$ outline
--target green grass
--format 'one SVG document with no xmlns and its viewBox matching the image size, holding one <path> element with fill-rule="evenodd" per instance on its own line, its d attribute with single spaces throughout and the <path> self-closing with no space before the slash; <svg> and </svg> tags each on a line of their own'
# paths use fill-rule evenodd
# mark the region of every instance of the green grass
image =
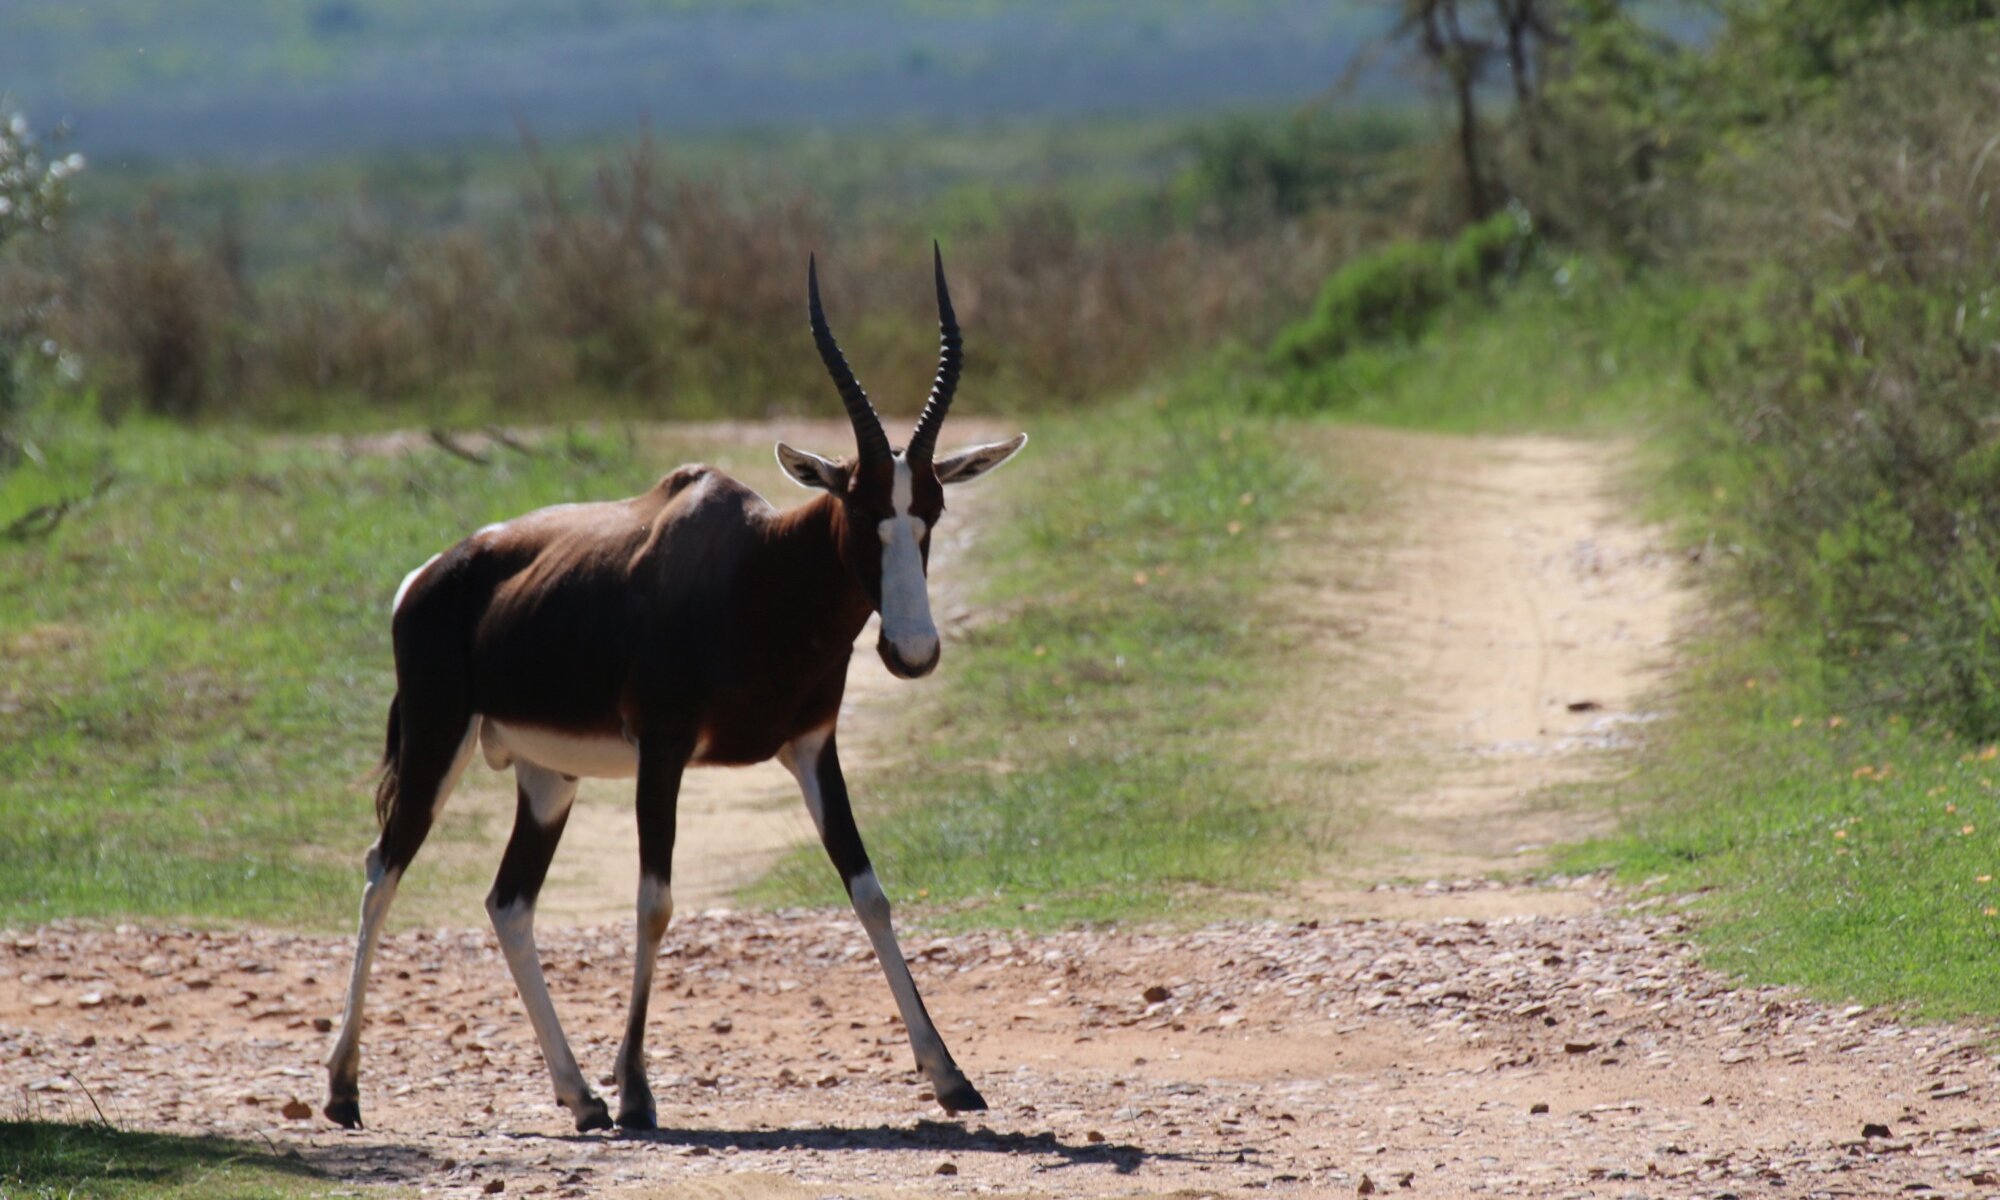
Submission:
<svg viewBox="0 0 2000 1200">
<path fill-rule="evenodd" d="M 1314 782 L 1309 772 L 1259 760 L 1257 728 L 1280 698 L 1270 681 L 1283 678 L 1287 641 L 1263 591 L 1281 549 L 1271 535 L 1310 503 L 1331 504 L 1335 484 L 1289 446 L 1292 425 L 1195 397 L 1224 382 L 1219 376 L 1178 384 L 1170 397 L 1140 398 L 1087 415 L 1041 419 L 1030 451 L 1010 470 L 1008 510 L 980 543 L 985 611 L 999 614 L 947 648 L 948 685 L 906 727 L 928 733 L 911 762 L 868 772 L 854 788 L 860 824 L 892 894 L 937 924 L 1051 927 L 1079 921 L 1198 918 L 1227 910 L 1306 867 L 1329 833 L 1323 808 L 1304 801 Z M 750 893 L 759 902 L 831 904 L 842 898 L 821 853 L 801 849 Z"/>
<path fill-rule="evenodd" d="M 530 458 L 505 453 L 486 469 L 452 458 L 421 442 L 403 452 L 348 455 L 337 444 L 134 425 L 109 433 L 78 420 L 39 430 L 47 469 L 22 468 L 0 478 L 0 528 L 33 506 L 82 492 L 107 472 L 115 481 L 99 498 L 76 507 L 48 536 L 0 543 L 0 923 L 66 916 L 148 914 L 320 924 L 344 923 L 356 892 L 358 854 L 373 836 L 369 780 L 393 683 L 386 610 L 401 574 L 478 526 L 550 502 L 636 492 L 672 462 L 639 461 L 618 438 L 576 437 L 566 449 Z"/>
<path fill-rule="evenodd" d="M 1587 260 L 1532 256 L 1520 281 L 1498 291 L 1492 301 L 1463 295 L 1414 341 L 1387 338 L 1358 346 L 1320 367 L 1280 370 L 1259 394 L 1260 405 L 1274 411 L 1326 414 L 1357 422 L 1454 433 L 1627 432 L 1685 402 L 1691 390 L 1686 373 L 1686 319 L 1698 296 L 1673 282 L 1623 283 L 1606 278 Z"/>
<path fill-rule="evenodd" d="M 1825 710 L 1807 651 L 1729 635 L 1707 646 L 1675 718 L 1617 794 L 1626 821 L 1620 837 L 1574 851 L 1572 866 L 1615 868 L 1623 881 L 1649 891 L 1697 894 L 1698 938 L 1711 963 L 1755 982 L 1800 985 L 1830 1000 L 1907 1004 L 1931 1017 L 1992 1016 L 2000 1010 L 1992 985 L 2000 932 L 2000 760 L 1991 748 L 1963 745 L 1945 732 L 1914 727 L 1894 714 L 1849 714 Z"/>
<path fill-rule="evenodd" d="M 391 451 L 346 449 L 341 442 L 129 423 L 112 432 L 84 418 L 45 416 L 25 428 L 41 462 L 0 477 L 0 529 L 36 506 L 84 497 L 48 535 L 0 541 L 0 917 L 0 923 L 74 916 L 151 915 L 341 927 L 355 898 L 357 854 L 373 834 L 367 793 L 392 680 L 385 609 L 401 573 L 473 528 L 545 503 L 638 491 L 679 455 L 637 454 L 615 436 L 576 436 L 533 458 L 504 453 L 485 468 L 447 456 L 418 438 Z M 1292 801 L 1309 785 L 1296 769 L 1259 764 L 1248 749 L 1286 647 L 1259 589 L 1279 550 L 1268 535 L 1331 486 L 1287 446 L 1288 424 L 1194 397 L 1224 384 L 1220 372 L 1161 396 L 1137 398 L 1092 415 L 1044 419 L 992 528 L 989 606 L 1004 615 L 953 646 L 947 698 L 910 725 L 933 733 L 914 760 L 864 781 L 868 827 L 889 877 L 923 887 L 949 921 L 1014 921 L 1211 912 L 1300 868 L 1323 831 Z M 766 898 L 829 900 L 829 871 L 816 852 L 804 852 L 760 892 Z"/>
<path fill-rule="evenodd" d="M 120 1131 L 107 1126 L 0 1120 L 0 1198 L 7 1200 L 119 1200 L 136 1197 L 200 1200 L 281 1200 L 330 1194 L 332 1183 L 296 1159 L 282 1158 L 258 1147 L 217 1138 L 197 1138 Z"/>
</svg>

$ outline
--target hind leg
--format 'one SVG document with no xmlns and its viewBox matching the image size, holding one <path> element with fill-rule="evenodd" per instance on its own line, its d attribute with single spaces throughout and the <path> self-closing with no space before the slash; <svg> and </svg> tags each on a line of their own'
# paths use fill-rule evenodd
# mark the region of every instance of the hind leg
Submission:
<svg viewBox="0 0 2000 1200">
<path fill-rule="evenodd" d="M 399 796 L 379 837 L 366 853 L 366 877 L 357 942 L 340 1033 L 328 1060 L 329 1088 L 324 1115 L 344 1127 L 357 1128 L 361 1123 L 358 1090 L 359 1051 L 366 989 L 373 954 L 402 873 L 421 846 L 436 815 L 457 784 L 474 748 L 477 720 L 468 718 L 456 728 L 433 720 L 428 731 L 413 721 L 406 727 L 393 769 Z"/>
<path fill-rule="evenodd" d="M 580 1070 L 561 1027 L 543 975 L 533 930 L 535 904 L 576 794 L 576 779 L 524 762 L 517 762 L 517 811 L 515 824 L 486 906 L 549 1069 L 558 1101 L 572 1112 L 578 1131 L 610 1128 L 611 1121 L 606 1104 L 594 1094 Z"/>
<path fill-rule="evenodd" d="M 672 915 L 671 872 L 676 832 L 678 791 L 691 746 L 685 738 L 655 736 L 641 739 L 637 794 L 637 810 L 641 867 L 637 904 L 637 931 L 632 992 L 626 1031 L 618 1055 L 615 1073 L 620 1095 L 619 1125 L 627 1129 L 649 1130 L 656 1127 L 656 1108 L 647 1077 L 644 1043 L 649 1002 L 660 945 Z"/>
</svg>

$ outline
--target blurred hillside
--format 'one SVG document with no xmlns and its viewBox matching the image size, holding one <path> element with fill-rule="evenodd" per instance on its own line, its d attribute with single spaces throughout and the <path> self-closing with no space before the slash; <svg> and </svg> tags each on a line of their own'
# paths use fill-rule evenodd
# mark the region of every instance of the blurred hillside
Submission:
<svg viewBox="0 0 2000 1200">
<path fill-rule="evenodd" d="M 15 107 L 74 125 L 76 147 L 103 161 L 276 160 L 455 141 L 510 141 L 520 121 L 553 138 L 651 127 L 662 132 L 727 131 L 785 126 L 963 122 L 993 118 L 1165 114 L 1293 102 L 1329 88 L 1390 25 L 1391 6 L 1309 0 L 1149 0 L 1144 4 L 1034 0 L 942 4 L 926 0 L 847 0 L 833 5 L 773 0 L 441 0 L 416 5 L 376 0 L 67 0 L 63 3 L 9 4 L 0 20 L 0 78 Z M 1352 84 L 1363 99 L 1408 91 L 1409 81 L 1386 60 L 1363 65 Z"/>
</svg>

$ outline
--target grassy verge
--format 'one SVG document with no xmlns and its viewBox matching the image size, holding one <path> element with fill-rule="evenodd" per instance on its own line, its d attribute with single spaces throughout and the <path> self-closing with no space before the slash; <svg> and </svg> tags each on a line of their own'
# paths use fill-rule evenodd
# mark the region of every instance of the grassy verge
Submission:
<svg viewBox="0 0 2000 1200">
<path fill-rule="evenodd" d="M 393 682 L 385 609 L 400 574 L 470 530 L 533 506 L 590 495 L 627 494 L 649 484 L 660 464 L 639 461 L 618 438 L 580 438 L 531 457 L 504 452 L 485 468 L 448 456 L 419 439 L 400 449 L 349 452 L 337 444 L 129 425 L 113 434 L 80 423 L 41 430 L 45 469 L 23 466 L 0 479 L 0 527 L 39 505 L 87 493 L 92 478 L 113 482 L 43 535 L 0 541 L 0 923 L 82 915 L 143 914 L 344 924 L 356 887 L 358 855 L 373 834 L 367 787 Z"/>
<path fill-rule="evenodd" d="M 1323 832 L 1298 798 L 1303 776 L 1252 757 L 1247 733 L 1270 716 L 1271 680 L 1284 671 L 1285 643 L 1260 591 L 1279 552 L 1271 533 L 1312 501 L 1326 504 L 1332 484 L 1288 448 L 1286 423 L 1197 398 L 1220 379 L 1207 378 L 1089 414 L 1042 420 L 1030 453 L 1009 471 L 1010 507 L 982 543 L 988 620 L 948 649 L 949 686 L 908 724 L 930 736 L 910 762 L 867 773 L 855 789 L 862 828 L 894 894 L 944 925 L 999 924 L 1044 928 L 1078 920 L 1208 916 L 1302 868 Z M 840 894 L 821 853 L 801 849 L 751 892 L 767 903 L 838 903 Z"/>
<path fill-rule="evenodd" d="M 1525 265 L 1523 278 L 1488 299 L 1470 293 L 1445 306 L 1430 327 L 1414 338 L 1384 337 L 1365 340 L 1321 365 L 1282 367 L 1257 391 L 1257 405 L 1274 412 L 1321 414 L 1370 424 L 1458 433 L 1512 433 L 1557 430 L 1593 433 L 1629 432 L 1650 416 L 1675 408 L 1687 392 L 1684 323 L 1696 297 L 1687 289 L 1667 284 L 1628 285 L 1607 279 L 1586 259 L 1551 261 L 1537 255 Z"/>
<path fill-rule="evenodd" d="M 1712 963 L 1755 982 L 1801 985 L 1827 998 L 1910 1004 L 1929 1017 L 1991 1015 L 2000 1010 L 1992 989 L 1992 964 L 2000 947 L 2000 791 L 2000 754 L 1889 714 L 1849 714 L 1826 710 L 1808 649 L 1727 633 L 1693 655 L 1700 662 L 1671 722 L 1616 793 L 1625 825 L 1620 837 L 1573 852 L 1571 866 L 1616 869 L 1626 882 L 1655 892 L 1698 893 L 1699 939 Z"/>
<path fill-rule="evenodd" d="M 250 1145 L 218 1139 L 126 1132 L 102 1126 L 26 1121 L 0 1121 L 0 1196 L 30 1200 L 120 1200 L 127 1197 L 157 1197 L 172 1200 L 279 1200 L 332 1194 L 331 1182 L 296 1160 L 287 1160 Z"/>
</svg>

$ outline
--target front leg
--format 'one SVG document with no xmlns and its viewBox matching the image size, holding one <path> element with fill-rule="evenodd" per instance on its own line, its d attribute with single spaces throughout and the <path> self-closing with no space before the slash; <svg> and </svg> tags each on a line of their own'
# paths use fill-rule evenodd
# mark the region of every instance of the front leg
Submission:
<svg viewBox="0 0 2000 1200">
<path fill-rule="evenodd" d="M 636 803 L 641 867 L 637 901 L 637 931 L 632 992 L 627 1025 L 614 1072 L 619 1091 L 618 1125 L 628 1129 L 650 1130 L 656 1127 L 656 1109 L 647 1078 L 643 1039 L 658 950 L 672 915 L 671 872 L 676 833 L 678 789 L 693 746 L 686 738 L 651 734 L 639 739 L 639 761 Z"/>
<path fill-rule="evenodd" d="M 892 927 L 890 905 L 880 885 L 853 820 L 848 794 L 838 760 L 832 727 L 796 738 L 778 756 L 798 781 L 825 848 L 845 884 L 850 900 L 872 943 L 909 1035 L 917 1065 L 931 1081 L 940 1104 L 950 1113 L 987 1109 L 987 1103 L 956 1065 L 928 1013 L 907 966 Z"/>
</svg>

